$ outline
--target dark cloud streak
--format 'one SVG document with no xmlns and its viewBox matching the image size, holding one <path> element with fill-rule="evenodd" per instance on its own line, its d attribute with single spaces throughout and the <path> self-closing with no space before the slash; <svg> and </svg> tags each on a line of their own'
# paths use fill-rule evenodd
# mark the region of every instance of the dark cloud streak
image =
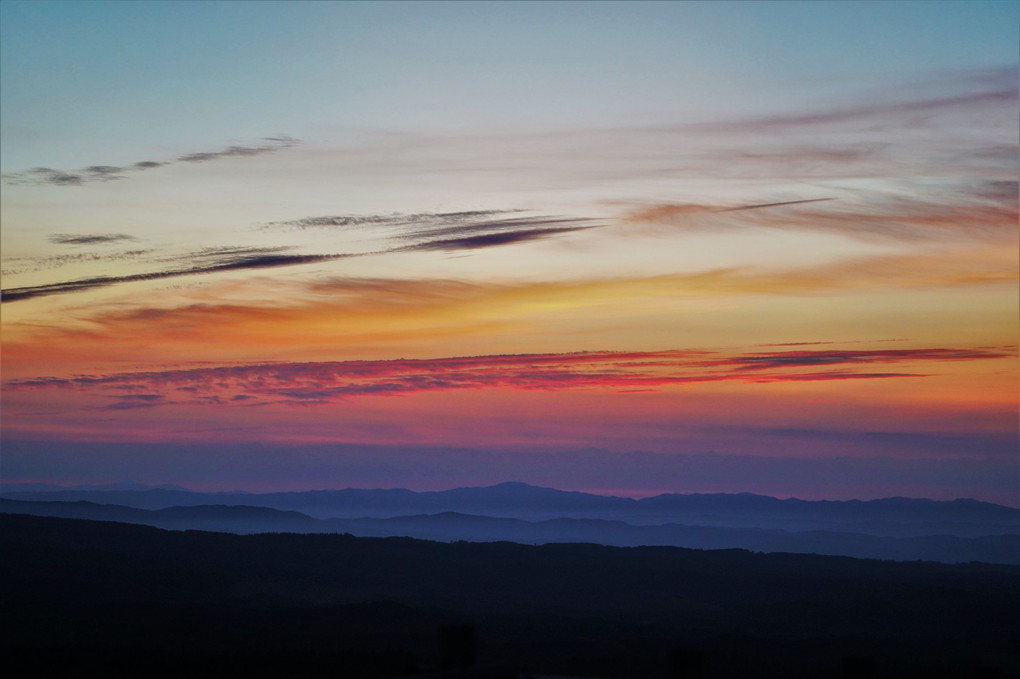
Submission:
<svg viewBox="0 0 1020 679">
<path fill-rule="evenodd" d="M 147 170 L 171 165 L 174 161 L 140 161 L 127 166 L 93 165 L 71 172 L 45 167 L 37 167 L 29 170 L 1 175 L 7 185 L 29 185 L 78 186 L 94 182 L 103 182 L 124 179 L 126 172 Z M 189 153 L 178 157 L 175 161 L 190 163 L 203 162 L 225 158 L 255 156 L 273 152 L 297 145 L 299 140 L 286 136 L 265 138 L 263 144 L 255 146 L 234 145 L 218 151 Z"/>
<path fill-rule="evenodd" d="M 87 234 L 83 235 L 65 234 L 53 234 L 49 239 L 52 243 L 68 245 L 87 245 L 113 243 L 123 241 L 127 241 L 136 240 L 135 237 L 127 234 Z"/>
<path fill-rule="evenodd" d="M 518 212 L 518 210 L 475 210 L 444 213 L 397 213 L 377 215 L 342 215 L 307 217 L 293 220 L 270 222 L 262 225 L 262 229 L 279 228 L 316 229 L 346 228 L 368 226 L 407 227 L 418 229 L 434 229 L 449 225 L 455 225 L 496 215 Z"/>
<path fill-rule="evenodd" d="M 552 236 L 593 228 L 594 226 L 565 227 L 508 231 L 455 238 L 430 241 L 406 247 L 400 249 L 413 251 L 424 250 L 441 250 L 445 251 L 472 250 L 518 243 L 542 239 Z"/>
<path fill-rule="evenodd" d="M 188 265 L 170 270 L 118 276 L 102 276 L 42 285 L 2 289 L 2 302 L 18 301 L 50 295 L 84 291 L 116 284 L 226 271 L 272 268 L 399 252 L 430 251 L 468 251 L 526 242 L 597 227 L 590 219 L 543 217 L 480 221 L 468 221 L 497 211 L 471 211 L 425 215 L 432 226 L 438 217 L 441 227 L 430 226 L 414 233 L 397 235 L 399 241 L 415 240 L 419 242 L 367 252 L 336 254 L 284 254 L 290 247 L 262 248 L 230 247 L 205 249 L 170 259 L 175 262 L 184 259 Z M 324 223 L 333 226 L 397 223 L 403 226 L 416 224 L 416 215 L 306 218 L 282 224 Z M 62 244 L 96 244 L 131 238 L 122 234 L 104 234 L 80 236 L 57 234 L 50 239 Z M 435 235 L 466 234 L 461 237 L 436 239 Z"/>
<path fill-rule="evenodd" d="M 179 156 L 176 160 L 189 163 L 202 162 L 224 158 L 239 157 L 250 157 L 273 152 L 296 145 L 298 141 L 292 138 L 284 136 L 285 137 L 267 138 L 263 140 L 269 143 L 256 146 L 243 146 L 235 145 L 216 152 L 198 152 Z"/>
<path fill-rule="evenodd" d="M 1006 357 L 1006 353 L 984 349 L 939 349 L 915 349 L 850 351 L 830 350 L 777 352 L 737 357 L 732 359 L 732 363 L 742 370 L 757 370 L 765 368 L 808 367 L 823 365 L 887 362 L 897 362 L 913 360 L 970 360 Z"/>
<path fill-rule="evenodd" d="M 163 271 L 117 276 L 102 276 L 43 285 L 2 289 L 2 302 L 6 303 L 57 294 L 85 291 L 122 283 L 156 280 L 184 276 L 252 269 L 262 269 L 325 262 L 355 256 L 350 254 L 310 255 L 287 255 L 274 252 L 262 253 L 251 251 L 246 254 L 229 253 L 215 264 Z"/>
<path fill-rule="evenodd" d="M 768 208 L 819 202 L 837 200 L 837 198 L 818 198 L 816 199 L 808 199 L 768 203 L 747 205 L 729 208 L 722 208 L 715 210 L 719 212 L 728 212 Z"/>
</svg>

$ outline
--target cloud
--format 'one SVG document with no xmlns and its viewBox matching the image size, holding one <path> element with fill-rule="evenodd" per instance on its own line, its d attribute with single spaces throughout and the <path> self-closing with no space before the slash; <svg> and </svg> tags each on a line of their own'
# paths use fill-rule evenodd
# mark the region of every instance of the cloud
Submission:
<svg viewBox="0 0 1020 679">
<path fill-rule="evenodd" d="M 981 183 L 965 192 L 953 192 L 939 200 L 926 197 L 903 197 L 851 191 L 841 198 L 821 198 L 735 206 L 696 204 L 665 204 L 639 207 L 625 217 L 625 223 L 658 225 L 674 232 L 713 232 L 762 228 L 790 231 L 809 231 L 835 234 L 865 241 L 923 242 L 968 240 L 987 241 L 1015 238 L 1017 215 L 1015 185 L 1011 182 L 995 180 Z M 736 212 L 741 212 L 739 220 L 731 214 Z"/>
<path fill-rule="evenodd" d="M 731 212 L 779 207 L 836 200 L 836 198 L 816 198 L 756 204 L 740 205 L 731 207 L 694 204 L 665 204 L 640 209 L 629 214 L 626 218 L 631 221 L 666 221 L 676 218 L 681 218 L 702 213 Z"/>
<path fill-rule="evenodd" d="M 927 365 L 944 361 L 987 360 L 1012 356 L 1005 350 L 981 348 L 956 349 L 930 348 L 901 350 L 823 351 L 797 351 L 727 356 L 717 352 L 672 350 L 651 352 L 577 352 L 562 354 L 519 354 L 451 357 L 433 359 L 252 364 L 168 371 L 14 380 L 7 383 L 9 389 L 53 388 L 95 390 L 114 399 L 116 408 L 161 404 L 160 394 L 174 402 L 242 402 L 246 405 L 277 403 L 300 405 L 325 404 L 356 397 L 467 389 L 503 388 L 533 391 L 589 390 L 648 391 L 683 384 L 733 381 L 762 383 L 927 377 L 928 372 L 856 370 L 861 367 L 918 362 Z M 823 365 L 827 370 L 807 370 Z"/>
<path fill-rule="evenodd" d="M 915 349 L 855 351 L 835 350 L 776 352 L 742 356 L 731 359 L 732 364 L 743 370 L 758 370 L 768 368 L 801 367 L 811 367 L 823 365 L 875 363 L 892 363 L 919 360 L 954 361 L 1004 357 L 1008 355 L 998 351 L 983 349 L 938 349 Z"/>
<path fill-rule="evenodd" d="M 432 240 L 403 248 L 399 250 L 441 250 L 445 251 L 470 250 L 507 245 L 535 240 L 596 227 L 592 226 L 574 226 L 576 227 L 534 228 L 512 231 L 503 231 L 446 239 Z M 585 220 L 559 220 L 565 222 L 576 222 Z"/>
<path fill-rule="evenodd" d="M 98 181 L 108 181 L 123 178 L 123 172 L 125 168 L 114 166 L 104 165 L 88 166 L 82 171 L 88 179 Z"/>
<path fill-rule="evenodd" d="M 592 221 L 584 218 L 569 218 L 545 215 L 535 216 L 480 220 L 476 217 L 469 219 L 462 218 L 438 221 L 432 223 L 416 221 L 403 224 L 405 237 L 413 240 L 418 239 L 457 236 L 469 236 L 494 233 L 515 232 L 524 232 L 530 229 L 542 229 L 561 225 L 583 223 Z"/>
<path fill-rule="evenodd" d="M 68 234 L 53 234 L 49 239 L 52 243 L 70 245 L 87 245 L 113 243 L 128 240 L 136 240 L 135 237 L 127 234 L 86 234 L 82 235 Z"/>
<path fill-rule="evenodd" d="M 823 126 L 853 122 L 873 122 L 894 119 L 910 122 L 926 115 L 962 110 L 985 110 L 988 105 L 1014 105 L 1019 97 L 1015 69 L 1000 69 L 993 77 L 985 79 L 983 90 L 915 99 L 899 100 L 835 107 L 827 110 L 769 116 L 740 120 L 693 124 L 684 127 L 705 131 L 776 131 L 788 128 L 800 129 L 806 127 Z"/>
<path fill-rule="evenodd" d="M 87 183 L 102 182 L 124 179 L 127 172 L 149 170 L 173 164 L 174 161 L 140 161 L 126 166 L 94 165 L 70 172 L 46 167 L 39 167 L 19 172 L 2 174 L 2 180 L 9 185 L 81 186 Z M 195 163 L 234 157 L 250 157 L 273 152 L 297 145 L 299 140 L 286 136 L 264 138 L 262 144 L 251 146 L 234 145 L 217 151 L 197 152 L 186 154 L 175 158 L 177 162 Z"/>
<path fill-rule="evenodd" d="M 15 173 L 10 173 L 2 175 L 5 182 L 10 185 L 29 184 L 39 185 L 76 186 L 84 183 L 84 177 L 80 174 L 76 174 L 45 167 L 37 167 L 32 169 Z"/>
<path fill-rule="evenodd" d="M 88 182 L 103 182 L 125 178 L 123 173 L 127 168 L 105 165 L 94 165 L 72 172 L 67 172 L 45 167 L 39 167 L 17 173 L 3 174 L 4 183 L 12 185 L 25 184 L 37 185 L 78 186 Z"/>
<path fill-rule="evenodd" d="M 975 188 L 974 193 L 979 197 L 994 201 L 1000 201 L 1004 205 L 1016 206 L 1020 198 L 1020 182 L 1011 180 L 987 180 L 982 182 Z M 1010 147 L 1008 151 L 1012 156 L 1015 161 L 1016 158 L 1015 148 Z"/>
<path fill-rule="evenodd" d="M 245 146 L 233 145 L 219 151 L 209 152 L 197 152 L 179 156 L 176 160 L 189 163 L 204 162 L 226 158 L 255 156 L 273 152 L 296 145 L 299 141 L 287 136 L 273 137 L 263 139 L 266 143 L 255 146 Z"/>
<path fill-rule="evenodd" d="M 263 225 L 263 229 L 286 227 L 300 229 L 326 229 L 356 227 L 378 224 L 390 225 L 396 223 L 405 223 L 419 215 L 398 215 L 365 215 L 327 216 L 309 217 L 292 220 L 270 222 Z M 426 215 L 422 217 L 444 216 L 443 215 Z"/>
<path fill-rule="evenodd" d="M 123 283 L 157 280 L 185 276 L 241 270 L 253 270 L 318 263 L 354 256 L 347 254 L 324 254 L 320 255 L 282 254 L 281 251 L 290 248 L 233 248 L 217 249 L 200 250 L 189 257 L 176 257 L 175 261 L 194 258 L 203 263 L 167 270 L 117 276 L 101 276 L 41 285 L 7 288 L 0 291 L 2 302 L 6 303 L 63 293 L 80 292 Z"/>
<path fill-rule="evenodd" d="M 803 204 L 822 202 L 833 200 L 838 200 L 835 198 L 818 198 L 814 199 L 807 199 L 787 201 L 759 204 L 745 205 L 727 208 L 721 208 L 717 211 L 724 212 L 729 212 L 760 209 Z"/>
<path fill-rule="evenodd" d="M 252 270 L 308 264 L 396 252 L 474 250 L 531 241 L 595 227 L 593 220 L 580 218 L 531 217 L 497 220 L 471 221 L 493 212 L 461 212 L 425 216 L 420 221 L 415 215 L 307 218 L 283 224 L 312 224 L 347 225 L 386 224 L 399 226 L 402 230 L 390 238 L 400 243 L 412 242 L 408 245 L 396 245 L 369 252 L 312 254 L 283 254 L 292 248 L 285 246 L 270 248 L 230 247 L 208 248 L 172 257 L 169 261 L 180 262 L 182 266 L 168 270 L 117 276 L 102 276 L 31 286 L 13 287 L 2 290 L 2 302 L 11 302 L 58 294 L 81 292 L 117 284 L 236 270 Z M 59 234 L 50 239 L 61 244 L 96 244 L 131 238 L 120 234 L 78 236 Z M 436 238 L 437 235 L 465 234 L 456 238 Z M 418 228 L 423 220 L 426 226 Z"/>
<path fill-rule="evenodd" d="M 410 242 L 409 245 L 394 247 L 383 251 L 471 250 L 529 241 L 596 226 L 591 219 L 558 217 L 549 215 L 491 219 L 496 216 L 521 212 L 521 210 L 480 210 L 443 213 L 397 213 L 385 215 L 352 215 L 308 217 L 264 224 L 261 228 L 332 229 L 346 229 L 370 227 L 389 231 L 388 237 Z"/>
<path fill-rule="evenodd" d="M 64 254 L 44 257 L 15 257 L 4 261 L 3 275 L 13 275 L 61 267 L 70 264 L 92 262 L 102 262 L 133 259 L 152 253 L 151 249 L 138 249 L 112 252 Z"/>
<path fill-rule="evenodd" d="M 555 217 L 532 217 L 492 219 L 497 216 L 523 212 L 518 209 L 494 209 L 435 213 L 428 212 L 414 213 L 397 213 L 366 215 L 338 215 L 316 216 L 264 223 L 259 229 L 346 229 L 366 227 L 374 229 L 381 227 L 392 228 L 394 233 L 407 232 L 413 234 L 429 233 L 435 235 L 443 235 L 457 232 L 461 229 L 494 228 L 515 228 L 532 223 L 546 224 Z"/>
<path fill-rule="evenodd" d="M 128 394 L 118 396 L 116 401 L 103 407 L 103 409 L 110 410 L 122 410 L 153 407 L 161 405 L 166 405 L 167 401 L 163 394 Z"/>
</svg>

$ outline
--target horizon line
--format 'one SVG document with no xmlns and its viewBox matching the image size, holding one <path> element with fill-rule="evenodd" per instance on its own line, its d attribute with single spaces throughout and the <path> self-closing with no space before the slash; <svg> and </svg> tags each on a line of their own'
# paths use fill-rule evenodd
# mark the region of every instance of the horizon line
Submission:
<svg viewBox="0 0 1020 679">
<path fill-rule="evenodd" d="M 464 485 L 433 489 L 417 490 L 405 487 L 369 487 L 315 488 L 271 490 L 220 489 L 214 490 L 202 490 L 171 483 L 147 483 L 132 481 L 117 481 L 102 483 L 82 483 L 72 484 L 33 480 L 12 481 L 0 479 L 0 493 L 18 486 L 43 486 L 55 492 L 69 490 L 107 492 L 121 492 L 161 490 L 211 495 L 262 495 L 357 491 L 403 491 L 415 494 L 444 493 L 459 490 L 481 490 L 497 488 L 503 486 L 524 486 L 529 488 L 609 498 L 626 499 L 637 501 L 666 496 L 750 496 L 784 501 L 849 503 L 854 502 L 862 503 L 887 500 L 902 500 L 936 502 L 968 501 L 1016 509 L 1020 509 L 1020 497 L 1017 504 L 1008 504 L 963 496 L 946 499 L 900 495 L 880 496 L 864 498 L 832 498 L 824 497 L 812 498 L 794 495 L 756 493 L 747 491 L 682 491 L 627 489 L 569 489 L 546 486 L 515 480 L 502 481 L 486 485 Z M 39 489 L 30 492 L 48 492 Z"/>
</svg>

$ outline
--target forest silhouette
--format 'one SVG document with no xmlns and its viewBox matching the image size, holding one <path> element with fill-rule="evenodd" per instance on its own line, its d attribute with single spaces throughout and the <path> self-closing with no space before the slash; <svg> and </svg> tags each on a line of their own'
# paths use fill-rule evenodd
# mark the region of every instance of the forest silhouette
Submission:
<svg viewBox="0 0 1020 679">
<path fill-rule="evenodd" d="M 402 538 L 357 538 L 349 535 L 235 534 L 168 530 L 118 523 L 1 514 L 4 557 L 0 566 L 0 594 L 5 612 L 4 658 L 25 660 L 40 673 L 91 668 L 120 677 L 132 672 L 155 676 L 201 675 L 390 677 L 403 676 L 528 676 L 535 674 L 605 677 L 925 677 L 1016 676 L 1020 665 L 1014 645 L 1020 631 L 1020 566 L 974 563 L 895 562 L 812 555 L 666 547 L 611 547 L 589 544 L 442 543 Z M 472 667 L 443 668 L 442 629 L 467 625 L 478 648 L 471 648 Z"/>
</svg>

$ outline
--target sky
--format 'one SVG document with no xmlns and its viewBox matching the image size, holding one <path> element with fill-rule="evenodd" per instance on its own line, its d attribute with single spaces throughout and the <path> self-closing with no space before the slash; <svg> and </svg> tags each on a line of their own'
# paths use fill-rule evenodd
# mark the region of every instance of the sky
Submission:
<svg viewBox="0 0 1020 679">
<path fill-rule="evenodd" d="M 31 2 L 0 0 L 0 188 L 2 192 L 2 482 L 173 483 L 197 489 L 263 491 L 358 487 L 437 489 L 511 481 L 636 497 L 668 492 L 750 492 L 802 498 L 969 497 L 1020 507 L 1018 429 L 1020 298 L 1017 231 L 1020 2 Z"/>
</svg>

